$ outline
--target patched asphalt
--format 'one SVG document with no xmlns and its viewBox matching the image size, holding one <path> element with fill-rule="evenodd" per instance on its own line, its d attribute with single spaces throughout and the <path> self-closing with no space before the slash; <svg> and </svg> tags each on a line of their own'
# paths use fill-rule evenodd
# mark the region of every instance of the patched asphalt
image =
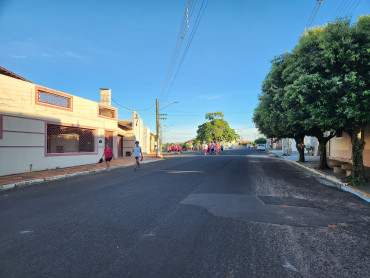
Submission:
<svg viewBox="0 0 370 278">
<path fill-rule="evenodd" d="M 370 273 L 370 204 L 353 195 L 336 189 L 290 164 L 261 152 L 246 150 L 232 150 L 218 156 L 204 156 L 193 153 L 146 165 L 137 171 L 127 168 L 115 169 L 110 172 L 102 172 L 8 190 L 0 193 L 0 277 L 368 277 Z"/>
</svg>

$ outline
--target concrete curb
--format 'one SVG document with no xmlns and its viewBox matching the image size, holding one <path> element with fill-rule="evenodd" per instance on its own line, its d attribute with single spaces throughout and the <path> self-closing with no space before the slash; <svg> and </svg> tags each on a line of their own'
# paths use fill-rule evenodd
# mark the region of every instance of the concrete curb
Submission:
<svg viewBox="0 0 370 278">
<path fill-rule="evenodd" d="M 328 175 L 323 173 L 319 171 L 303 165 L 295 161 L 288 160 L 283 157 L 277 156 L 278 157 L 295 165 L 310 172 L 314 174 L 322 177 L 334 183 L 335 187 L 347 192 L 351 193 L 355 195 L 368 202 L 370 202 L 370 194 L 368 194 L 358 189 L 343 182 L 339 179 L 331 175 Z"/>
<path fill-rule="evenodd" d="M 57 180 L 83 175 L 86 175 L 91 173 L 98 172 L 106 171 L 106 169 L 104 168 L 98 168 L 100 169 L 89 170 L 87 171 L 77 172 L 69 174 L 53 176 L 39 179 L 35 179 L 31 180 L 18 182 L 9 184 L 1 185 L 0 186 L 0 191 L 11 189 L 17 187 L 21 187 L 32 184 L 40 183 L 48 181 L 52 181 Z M 110 168 L 112 169 L 123 168 L 133 166 L 136 164 L 134 163 L 130 163 L 128 164 L 117 165 L 112 167 Z M 140 163 L 142 164 L 146 164 L 161 161 L 164 159 L 154 159 L 156 160 L 144 161 Z"/>
</svg>

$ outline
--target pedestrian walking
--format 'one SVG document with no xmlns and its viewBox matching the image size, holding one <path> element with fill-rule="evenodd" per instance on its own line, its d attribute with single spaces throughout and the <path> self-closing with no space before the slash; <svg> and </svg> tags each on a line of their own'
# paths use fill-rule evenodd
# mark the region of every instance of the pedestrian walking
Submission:
<svg viewBox="0 0 370 278">
<path fill-rule="evenodd" d="M 212 143 L 211 148 L 211 154 L 213 155 L 215 151 L 215 147 L 214 143 Z"/>
<path fill-rule="evenodd" d="M 208 146 L 205 142 L 203 147 L 204 153 L 204 155 L 207 155 L 208 147 Z"/>
<path fill-rule="evenodd" d="M 112 149 L 110 144 L 108 143 L 107 142 L 102 156 L 102 160 L 104 156 L 106 164 L 106 170 L 109 171 L 110 171 L 110 162 L 113 158 L 113 149 Z"/>
<path fill-rule="evenodd" d="M 220 146 L 217 142 L 215 146 L 216 155 L 219 155 Z"/>
<path fill-rule="evenodd" d="M 172 143 L 171 148 L 171 153 L 175 152 L 174 151 L 174 145 Z"/>
<path fill-rule="evenodd" d="M 211 145 L 212 144 L 208 143 L 207 148 L 207 153 L 210 153 L 211 151 Z"/>
<path fill-rule="evenodd" d="M 221 152 L 222 154 L 224 150 L 224 146 L 222 145 L 221 145 Z"/>
<path fill-rule="evenodd" d="M 182 147 L 180 144 L 178 147 L 178 154 L 182 154 Z"/>
<path fill-rule="evenodd" d="M 142 161 L 143 160 L 143 156 L 141 148 L 139 145 L 139 141 L 136 141 L 135 143 L 136 147 L 135 145 L 132 151 L 131 154 L 131 156 L 134 152 L 135 159 L 135 163 L 134 172 L 135 170 L 140 168 L 140 156 Z"/>
</svg>

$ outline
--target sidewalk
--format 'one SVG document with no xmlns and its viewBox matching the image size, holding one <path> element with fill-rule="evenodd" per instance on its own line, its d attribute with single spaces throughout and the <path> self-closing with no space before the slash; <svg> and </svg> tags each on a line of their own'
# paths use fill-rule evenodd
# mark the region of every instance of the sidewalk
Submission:
<svg viewBox="0 0 370 278">
<path fill-rule="evenodd" d="M 356 195 L 361 198 L 370 203 L 370 181 L 366 182 L 363 186 L 351 186 L 341 180 L 346 177 L 344 173 L 340 174 L 334 174 L 332 169 L 318 170 L 317 167 L 320 157 L 318 156 L 305 156 L 306 162 L 298 162 L 299 158 L 298 152 L 293 152 L 292 156 L 282 156 L 283 152 L 280 150 L 268 150 L 268 152 L 286 160 L 304 169 L 322 177 L 334 183 L 338 188 Z M 365 175 L 370 178 L 370 167 L 365 167 Z"/>
<path fill-rule="evenodd" d="M 104 162 L 99 164 L 100 163 L 63 168 L 41 171 L 23 173 L 5 176 L 0 176 L 0 191 L 12 188 L 17 187 L 23 186 L 35 183 L 39 183 L 51 180 L 55 180 L 69 177 L 97 172 L 102 171 L 106 171 L 106 166 Z M 111 169 L 126 167 L 134 165 L 134 157 L 125 157 L 123 158 L 119 158 L 111 161 Z M 162 159 L 154 157 L 156 155 L 144 155 L 144 160 L 140 163 L 144 164 L 162 160 Z"/>
</svg>

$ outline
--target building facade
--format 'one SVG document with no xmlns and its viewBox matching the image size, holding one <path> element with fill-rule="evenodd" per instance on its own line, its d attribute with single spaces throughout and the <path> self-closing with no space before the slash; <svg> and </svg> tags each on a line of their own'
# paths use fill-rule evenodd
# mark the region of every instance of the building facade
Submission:
<svg viewBox="0 0 370 278">
<path fill-rule="evenodd" d="M 34 171 L 67 167 L 86 164 L 96 163 L 103 154 L 105 143 L 110 143 L 116 157 L 118 148 L 117 143 L 118 130 L 117 119 L 117 109 L 110 106 L 110 89 L 101 89 L 102 104 L 42 86 L 33 83 L 5 69 L 0 67 L 0 175 L 6 175 Z"/>
<path fill-rule="evenodd" d="M 347 162 L 351 162 L 352 153 L 351 138 L 347 133 L 343 132 L 338 132 L 340 133 L 329 141 L 329 158 L 333 159 Z M 363 140 L 366 142 L 363 152 L 363 162 L 365 167 L 370 167 L 370 124 L 366 125 L 363 131 L 359 136 L 363 136 Z"/>
</svg>

